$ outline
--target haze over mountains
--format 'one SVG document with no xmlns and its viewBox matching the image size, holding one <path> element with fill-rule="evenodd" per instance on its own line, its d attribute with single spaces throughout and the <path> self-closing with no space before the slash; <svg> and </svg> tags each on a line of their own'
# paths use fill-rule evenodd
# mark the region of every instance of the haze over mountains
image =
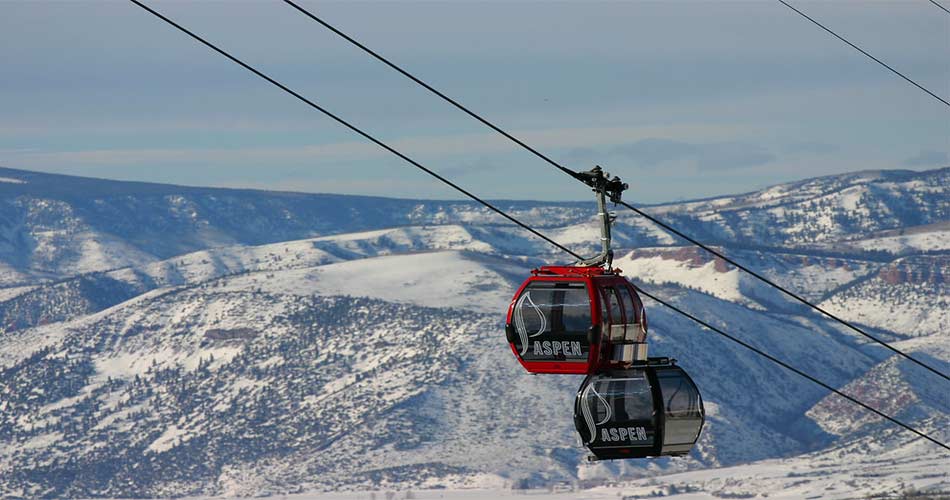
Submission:
<svg viewBox="0 0 950 500">
<path fill-rule="evenodd" d="M 542 486 L 562 480 L 591 485 L 706 467 L 799 462 L 796 482 L 807 482 L 811 462 L 851 471 L 829 487 L 871 493 L 904 483 L 948 490 L 947 455 L 648 300 L 652 354 L 675 356 L 702 388 L 708 415 L 702 439 L 690 458 L 588 464 L 575 440 L 571 414 L 577 376 L 529 376 L 514 361 L 502 335 L 503 312 L 515 288 L 534 266 L 568 257 L 474 203 L 200 188 L 110 181 L 0 169 L 0 494 L 12 496 L 124 497 L 280 493 L 324 489 Z M 864 172 L 805 180 L 751 193 L 649 207 L 653 214 L 944 371 L 950 371 L 950 168 L 936 170 Z M 626 211 L 619 211 L 614 233 L 618 266 L 637 284 L 805 371 L 846 390 L 942 439 L 950 439 L 950 402 L 945 381 L 844 329 Z M 594 203 L 503 201 L 498 206 L 580 253 L 595 253 Z M 751 479 L 724 488 L 713 480 L 690 478 L 692 488 L 753 495 L 782 487 L 781 476 L 760 484 Z M 847 465 L 866 462 L 859 481 Z M 867 463 L 876 453 L 890 457 L 887 463 Z"/>
</svg>

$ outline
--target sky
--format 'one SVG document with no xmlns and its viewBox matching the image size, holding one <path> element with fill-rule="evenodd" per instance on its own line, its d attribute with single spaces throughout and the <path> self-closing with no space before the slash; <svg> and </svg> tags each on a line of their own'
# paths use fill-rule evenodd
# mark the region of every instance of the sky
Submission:
<svg viewBox="0 0 950 500">
<path fill-rule="evenodd" d="M 624 199 L 637 203 L 656 203 L 747 191 L 802 178 L 866 169 L 929 169 L 950 165 L 950 109 L 773 0 L 752 1 L 574 2 L 299 2 L 305 7 L 566 166 L 581 171 L 598 164 L 632 185 Z M 126 1 L 64 2 L 0 0 L 0 166 L 74 175 L 194 185 L 458 200 L 460 195 Z M 147 1 L 151 6 L 423 164 L 481 196 L 496 199 L 587 200 L 591 194 L 584 187 L 386 67 L 280 1 Z M 950 16 L 926 0 L 817 2 L 793 0 L 794 5 L 945 99 L 950 100 Z"/>
</svg>

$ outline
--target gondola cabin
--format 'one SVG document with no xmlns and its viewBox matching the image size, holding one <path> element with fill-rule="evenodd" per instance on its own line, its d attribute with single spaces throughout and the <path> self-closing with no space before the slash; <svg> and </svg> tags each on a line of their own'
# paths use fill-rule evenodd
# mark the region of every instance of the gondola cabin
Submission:
<svg viewBox="0 0 950 500">
<path fill-rule="evenodd" d="M 651 358 L 648 362 L 629 369 L 608 371 L 587 376 L 577 392 L 574 415 L 575 426 L 584 444 L 592 453 L 592 459 L 602 460 L 684 455 L 688 453 L 698 439 L 704 423 L 705 414 L 701 396 L 696 386 L 685 371 L 667 358 Z"/>
<path fill-rule="evenodd" d="M 647 323 L 642 303 L 633 286 L 617 271 L 607 270 L 598 266 L 545 266 L 535 270 L 518 290 L 509 306 L 506 324 L 506 335 L 512 351 L 524 368 L 531 373 L 590 374 L 600 369 L 625 367 L 637 362 L 645 362 L 647 353 L 646 345 Z"/>
</svg>

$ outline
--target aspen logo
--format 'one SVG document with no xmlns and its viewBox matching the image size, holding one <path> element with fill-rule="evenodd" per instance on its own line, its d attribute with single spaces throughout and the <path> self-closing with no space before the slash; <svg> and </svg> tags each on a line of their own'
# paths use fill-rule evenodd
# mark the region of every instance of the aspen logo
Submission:
<svg viewBox="0 0 950 500">
<path fill-rule="evenodd" d="M 604 428 L 600 429 L 601 433 L 600 435 L 601 441 L 607 442 L 626 441 L 643 441 L 647 440 L 646 428 L 642 427 L 620 427 L 616 428 Z"/>
<path fill-rule="evenodd" d="M 548 327 L 548 321 L 540 307 L 533 301 L 530 290 L 519 299 L 515 306 L 514 322 L 521 344 L 519 355 L 524 356 L 530 348 L 534 356 L 564 357 L 584 357 L 580 341 L 549 341 L 529 340 L 545 333 Z M 537 330 L 529 333 L 526 319 L 534 320 L 535 315 L 537 319 Z M 527 313 L 528 318 L 524 318 Z"/>
<path fill-rule="evenodd" d="M 641 426 L 625 427 L 601 427 L 611 421 L 613 414 L 611 406 L 602 393 L 597 391 L 596 385 L 603 391 L 609 388 L 610 380 L 596 379 L 590 382 L 580 394 L 580 409 L 585 423 L 588 429 L 589 439 L 583 444 L 588 445 L 599 439 L 602 442 L 615 442 L 646 441 L 650 439 L 647 434 L 646 428 Z M 603 417 L 597 420 L 598 407 L 603 408 Z"/>
<path fill-rule="evenodd" d="M 522 356 L 526 353 L 529 347 L 529 339 L 543 334 L 547 327 L 547 321 L 545 316 L 539 307 L 534 302 L 531 298 L 529 290 L 522 296 L 516 304 L 515 317 L 516 329 L 519 335 L 521 342 L 521 350 L 519 354 Z M 529 305 L 538 316 L 539 323 L 539 327 L 537 331 L 529 335 L 527 331 L 523 310 L 525 303 Z M 534 342 L 535 346 L 534 354 L 538 354 L 538 346 L 539 342 Z M 549 342 L 544 342 L 544 344 L 549 344 Z"/>
<path fill-rule="evenodd" d="M 597 427 L 609 421 L 612 413 L 610 407 L 604 398 L 593 386 L 598 382 L 591 382 L 584 390 L 581 395 L 581 408 L 583 417 L 588 428 L 590 438 L 584 444 L 586 445 L 592 443 L 597 437 Z M 593 405 L 597 404 L 596 401 L 600 402 L 606 410 L 604 418 L 595 422 Z"/>
<path fill-rule="evenodd" d="M 581 347 L 580 342 L 574 341 L 533 341 L 533 355 L 557 356 L 561 355 L 578 357 L 582 356 Z"/>
</svg>

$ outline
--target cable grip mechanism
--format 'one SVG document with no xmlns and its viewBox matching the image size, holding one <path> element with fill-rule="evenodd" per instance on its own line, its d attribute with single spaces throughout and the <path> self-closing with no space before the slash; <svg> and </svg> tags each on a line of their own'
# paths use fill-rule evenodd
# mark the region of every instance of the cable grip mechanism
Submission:
<svg viewBox="0 0 950 500">
<path fill-rule="evenodd" d="M 608 212 L 606 205 L 607 198 L 614 204 L 621 203 L 622 192 L 630 187 L 615 175 L 612 179 L 610 174 L 603 171 L 599 165 L 589 171 L 583 172 L 569 172 L 573 177 L 591 187 L 597 200 L 601 234 L 601 252 L 595 256 L 578 262 L 577 265 L 584 266 L 600 266 L 610 269 L 612 264 L 613 254 L 611 247 L 611 225 L 616 217 Z"/>
</svg>

